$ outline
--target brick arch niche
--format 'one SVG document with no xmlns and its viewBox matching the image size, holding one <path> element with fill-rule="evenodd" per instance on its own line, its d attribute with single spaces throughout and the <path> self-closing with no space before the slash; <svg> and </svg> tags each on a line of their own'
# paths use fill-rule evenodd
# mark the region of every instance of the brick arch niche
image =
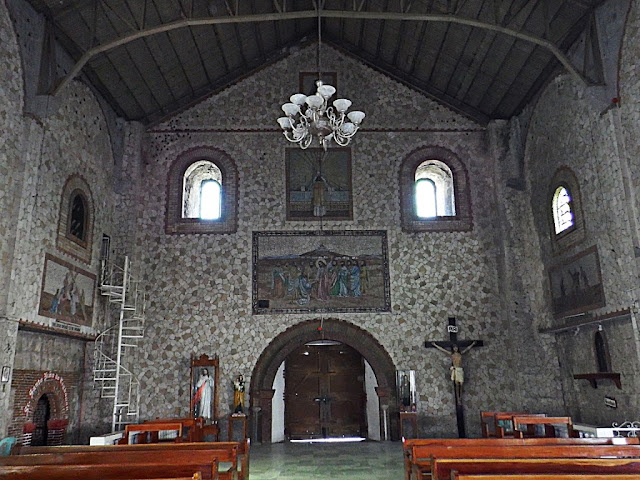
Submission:
<svg viewBox="0 0 640 480">
<path fill-rule="evenodd" d="M 38 402 L 44 395 L 48 401 L 50 409 L 49 414 L 49 420 L 69 421 L 69 405 L 66 387 L 62 378 L 57 373 L 45 372 L 30 389 L 28 393 L 28 401 L 23 410 L 25 417 L 25 423 L 32 423 L 35 421 L 34 416 L 37 408 Z"/>
<path fill-rule="evenodd" d="M 258 415 L 254 415 L 254 421 L 258 417 L 257 433 L 264 443 L 271 443 L 273 384 L 278 369 L 282 363 L 295 349 L 308 342 L 322 338 L 341 342 L 355 349 L 371 366 L 378 384 L 377 391 L 381 412 L 388 409 L 390 433 L 392 439 L 397 438 L 398 421 L 392 413 L 397 410 L 396 399 L 395 373 L 396 369 L 391 358 L 384 348 L 371 334 L 359 327 L 348 322 L 336 319 L 324 319 L 322 331 L 319 330 L 320 319 L 314 319 L 294 325 L 276 337 L 263 351 L 251 375 L 251 406 Z"/>
</svg>

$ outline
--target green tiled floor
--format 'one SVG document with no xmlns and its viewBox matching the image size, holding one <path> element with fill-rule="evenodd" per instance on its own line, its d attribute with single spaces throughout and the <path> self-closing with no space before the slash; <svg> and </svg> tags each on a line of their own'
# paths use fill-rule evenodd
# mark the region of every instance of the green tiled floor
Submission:
<svg viewBox="0 0 640 480">
<path fill-rule="evenodd" d="M 252 445 L 250 459 L 250 480 L 359 480 L 403 480 L 402 442 L 323 443 L 287 443 Z"/>
</svg>

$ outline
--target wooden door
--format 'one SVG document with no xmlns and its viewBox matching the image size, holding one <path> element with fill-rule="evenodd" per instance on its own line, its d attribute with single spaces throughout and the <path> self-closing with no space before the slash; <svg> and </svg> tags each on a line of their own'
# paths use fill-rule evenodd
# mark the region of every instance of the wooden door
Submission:
<svg viewBox="0 0 640 480">
<path fill-rule="evenodd" d="M 362 357 L 357 351 L 345 345 L 324 345 L 322 346 L 303 346 L 295 350 L 285 361 L 285 433 L 290 439 L 359 436 L 366 431 L 365 411 L 366 397 L 364 386 L 364 365 Z"/>
</svg>

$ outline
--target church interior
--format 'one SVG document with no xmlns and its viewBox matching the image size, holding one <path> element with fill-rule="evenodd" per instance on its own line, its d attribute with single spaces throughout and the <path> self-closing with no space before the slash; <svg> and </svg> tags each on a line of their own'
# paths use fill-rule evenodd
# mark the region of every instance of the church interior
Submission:
<svg viewBox="0 0 640 480">
<path fill-rule="evenodd" d="M 308 448 L 290 443 L 354 437 L 364 442 L 344 448 L 369 452 L 381 462 L 394 455 L 403 474 L 401 439 L 482 438 L 481 412 L 522 412 L 569 418 L 576 433 L 626 424 L 634 436 L 640 428 L 640 333 L 638 329 L 640 244 L 640 88 L 640 2 L 631 0 L 320 0 L 0 0 L 0 325 L 2 329 L 0 435 L 24 446 L 85 445 L 146 421 L 200 418 L 203 438 L 251 442 L 256 461 Z"/>
</svg>

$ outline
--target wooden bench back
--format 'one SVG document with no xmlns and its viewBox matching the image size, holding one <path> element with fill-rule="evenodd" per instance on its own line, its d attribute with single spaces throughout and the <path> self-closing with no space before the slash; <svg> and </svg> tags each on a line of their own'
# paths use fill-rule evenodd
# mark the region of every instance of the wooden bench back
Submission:
<svg viewBox="0 0 640 480">
<path fill-rule="evenodd" d="M 184 418 L 157 418 L 144 421 L 143 424 L 159 424 L 176 422 L 182 425 L 184 439 L 189 442 L 198 442 L 203 440 L 204 417 L 190 418 L 192 417 L 186 417 Z"/>
<path fill-rule="evenodd" d="M 162 455 L 178 455 L 182 452 L 189 451 L 204 451 L 214 454 L 219 463 L 231 463 L 230 467 L 220 472 L 220 478 L 232 480 L 236 477 L 243 479 L 248 478 L 249 464 L 249 439 L 244 442 L 221 442 L 169 443 L 89 446 L 83 445 L 44 447 L 21 447 L 14 452 L 18 457 L 42 454 L 48 454 L 59 455 L 75 453 L 89 453 L 95 455 L 99 453 L 116 458 L 126 452 L 138 453 L 142 455 L 153 452 L 158 452 Z M 241 470 L 238 469 L 238 457 L 242 453 Z"/>
<path fill-rule="evenodd" d="M 640 459 L 636 458 L 517 458 L 513 459 L 499 458 L 442 458 L 431 461 L 431 480 L 450 480 L 452 473 L 469 474 L 511 474 L 515 472 L 524 474 L 634 474 L 640 476 Z"/>
<path fill-rule="evenodd" d="M 489 474 L 478 475 L 468 474 L 463 474 L 455 473 L 454 480 L 638 480 L 638 474 L 605 474 L 601 475 L 595 474 L 497 474 L 493 475 Z"/>
<path fill-rule="evenodd" d="M 125 432 L 123 437 L 119 442 L 119 444 L 130 444 L 130 437 L 132 434 L 153 433 L 151 442 L 153 443 L 158 441 L 158 434 L 162 431 L 177 431 L 177 436 L 175 441 L 182 441 L 183 429 L 182 423 L 178 422 L 168 422 L 164 423 L 158 422 L 159 423 L 136 424 L 130 424 L 125 426 Z M 141 443 L 146 443 L 146 441 L 142 441 Z"/>
<path fill-rule="evenodd" d="M 152 463 L 136 464 L 73 465 L 42 465 L 0 466 L 0 477 L 4 480 L 31 480 L 35 479 L 58 480 L 98 480 L 161 479 L 184 478 L 194 478 L 198 471 L 202 474 L 202 479 L 208 479 L 217 480 L 217 462 L 212 465 L 206 466 L 194 464 L 169 465 L 165 464 L 160 465 Z"/>
<path fill-rule="evenodd" d="M 412 455 L 413 459 L 444 458 L 588 458 L 603 457 L 626 458 L 640 458 L 640 445 L 534 445 L 526 446 L 508 445 L 496 446 L 478 445 L 470 446 L 430 445 L 432 446 L 414 446 Z"/>
<path fill-rule="evenodd" d="M 511 412 L 489 411 L 480 411 L 480 417 L 482 434 L 483 438 L 500 437 L 498 429 L 499 425 L 498 421 L 496 421 L 496 416 L 500 416 L 502 418 L 507 417 L 509 419 L 515 415 L 526 415 L 528 412 Z"/>
<path fill-rule="evenodd" d="M 523 438 L 525 434 L 522 430 L 522 427 L 528 428 L 529 426 L 541 425 L 545 427 L 545 436 L 551 437 L 555 436 L 555 426 L 560 425 L 565 426 L 567 429 L 569 438 L 575 436 L 573 429 L 573 425 L 571 417 L 545 417 L 530 415 L 526 415 L 522 416 L 514 416 L 512 420 L 514 429 L 514 435 L 517 438 Z"/>
</svg>

